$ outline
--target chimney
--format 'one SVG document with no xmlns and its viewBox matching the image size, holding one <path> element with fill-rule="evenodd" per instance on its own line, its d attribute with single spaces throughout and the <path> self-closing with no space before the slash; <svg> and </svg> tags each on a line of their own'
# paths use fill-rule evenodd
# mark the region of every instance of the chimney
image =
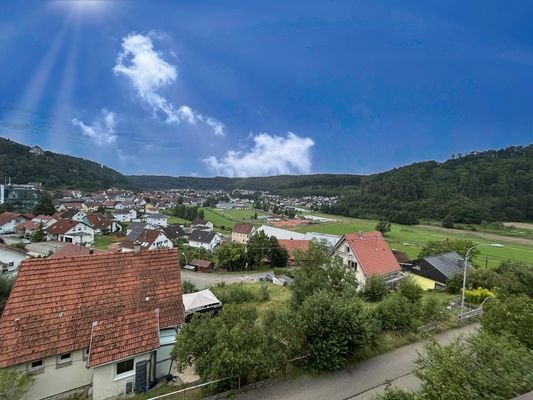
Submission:
<svg viewBox="0 0 533 400">
<path fill-rule="evenodd" d="M 94 254 L 94 248 L 91 247 L 89 250 L 89 254 L 91 255 Z"/>
<path fill-rule="evenodd" d="M 133 245 L 133 251 L 135 255 L 136 255 L 140 254 L 141 248 L 141 243 L 139 241 L 135 241 Z"/>
<path fill-rule="evenodd" d="M 364 239 L 363 231 L 358 231 L 358 232 L 360 239 Z"/>
</svg>

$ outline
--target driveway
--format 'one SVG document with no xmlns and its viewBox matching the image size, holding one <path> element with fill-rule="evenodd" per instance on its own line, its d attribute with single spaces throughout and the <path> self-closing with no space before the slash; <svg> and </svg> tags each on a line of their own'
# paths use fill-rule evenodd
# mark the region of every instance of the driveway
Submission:
<svg viewBox="0 0 533 400">
<path fill-rule="evenodd" d="M 26 248 L 30 256 L 36 257 L 43 256 L 48 256 L 50 251 L 54 252 L 63 247 L 65 243 L 61 242 L 53 241 L 49 241 L 45 242 L 36 242 L 28 244 Z M 13 245 L 20 242 L 21 240 L 20 238 L 14 235 L 4 235 L 2 237 L 7 245 Z"/>
<path fill-rule="evenodd" d="M 244 400 L 260 399 L 265 400 L 324 400 L 370 400 L 376 395 L 383 392 L 387 381 L 391 382 L 394 387 L 415 390 L 419 388 L 420 382 L 412 373 L 419 352 L 423 352 L 424 341 L 405 346 L 365 361 L 360 362 L 353 366 L 330 374 L 319 376 L 304 376 L 291 380 L 285 380 L 274 382 L 242 394 L 236 395 L 233 399 Z M 468 335 L 476 332 L 479 327 L 477 323 L 442 333 L 436 336 L 439 343 L 448 343 L 451 339 L 463 334 Z"/>
<path fill-rule="evenodd" d="M 191 282 L 199 289 L 204 289 L 221 282 L 229 283 L 248 282 L 257 282 L 259 278 L 265 276 L 273 271 L 268 271 L 257 273 L 204 273 L 181 270 L 181 274 L 182 282 L 186 280 Z"/>
</svg>

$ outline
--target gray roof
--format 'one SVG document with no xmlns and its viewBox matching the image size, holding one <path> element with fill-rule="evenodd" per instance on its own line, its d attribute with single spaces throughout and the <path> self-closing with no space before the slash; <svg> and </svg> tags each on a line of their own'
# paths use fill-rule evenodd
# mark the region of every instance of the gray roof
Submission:
<svg viewBox="0 0 533 400">
<path fill-rule="evenodd" d="M 133 242 L 137 240 L 147 225 L 146 223 L 142 222 L 131 222 L 128 226 L 127 230 L 131 230 L 131 232 L 126 236 L 126 240 L 129 241 Z"/>
<path fill-rule="evenodd" d="M 189 236 L 189 241 L 194 241 L 204 243 L 209 243 L 212 241 L 216 234 L 216 232 L 210 231 L 196 230 L 192 232 L 191 232 Z"/>
<path fill-rule="evenodd" d="M 168 216 L 156 213 L 149 213 L 145 215 L 146 220 L 147 219 L 149 218 L 156 219 L 166 219 L 170 218 Z"/>
<path fill-rule="evenodd" d="M 463 272 L 463 265 L 464 259 L 456 252 L 449 252 L 441 254 L 438 255 L 425 257 L 424 259 L 445 276 L 448 278 L 450 278 L 459 273 Z"/>
</svg>

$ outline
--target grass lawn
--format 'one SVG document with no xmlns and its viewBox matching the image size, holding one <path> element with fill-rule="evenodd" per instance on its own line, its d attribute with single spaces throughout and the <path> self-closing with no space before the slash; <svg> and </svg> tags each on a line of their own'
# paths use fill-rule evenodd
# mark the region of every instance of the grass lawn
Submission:
<svg viewBox="0 0 533 400">
<path fill-rule="evenodd" d="M 185 219 L 173 216 L 170 216 L 168 220 L 168 224 L 187 224 L 191 222 Z"/>
<path fill-rule="evenodd" d="M 245 222 L 257 225 L 261 221 L 253 220 L 252 217 L 256 212 L 258 216 L 267 215 L 264 211 L 258 211 L 251 209 L 246 209 L 242 210 L 236 209 L 225 209 L 203 208 L 205 217 L 205 219 L 211 221 L 217 226 L 223 226 L 231 229 L 236 223 L 240 223 Z"/>
<path fill-rule="evenodd" d="M 109 247 L 113 242 L 113 235 L 95 235 L 94 240 L 94 245 L 93 243 L 94 248 L 102 250 L 107 250 Z"/>
<path fill-rule="evenodd" d="M 240 304 L 230 303 L 233 306 L 253 306 L 257 309 L 259 319 L 263 320 L 270 311 L 278 312 L 287 306 L 291 296 L 290 288 L 275 285 L 269 282 L 263 283 L 237 283 L 220 286 L 211 287 L 211 289 L 217 297 L 224 298 L 226 293 L 233 289 L 231 287 L 240 286 L 245 290 L 250 291 L 254 294 L 255 299 Z M 270 299 L 265 301 L 260 301 L 260 293 L 262 285 L 266 285 L 270 294 Z"/>
<path fill-rule="evenodd" d="M 422 246 L 431 240 L 443 240 L 447 238 L 454 239 L 465 239 L 472 240 L 476 243 L 488 244 L 495 242 L 492 240 L 487 240 L 470 236 L 468 231 L 462 232 L 451 231 L 449 232 L 435 231 L 421 226 L 408 226 L 396 224 L 392 224 L 391 232 L 388 232 L 385 237 L 392 249 L 403 251 L 413 258 L 417 256 Z M 503 261 L 508 260 L 531 263 L 533 259 L 533 246 L 512 242 L 512 238 L 508 238 L 509 241 L 503 243 L 505 248 L 479 247 L 480 254 L 476 259 L 477 263 L 484 266 L 486 261 L 488 267 L 496 267 Z M 313 224 L 297 228 L 296 231 L 301 232 L 317 232 L 341 235 L 347 233 L 353 233 L 359 231 L 373 231 L 378 221 L 352 218 L 323 214 L 319 215 L 339 220 L 335 223 Z"/>
</svg>

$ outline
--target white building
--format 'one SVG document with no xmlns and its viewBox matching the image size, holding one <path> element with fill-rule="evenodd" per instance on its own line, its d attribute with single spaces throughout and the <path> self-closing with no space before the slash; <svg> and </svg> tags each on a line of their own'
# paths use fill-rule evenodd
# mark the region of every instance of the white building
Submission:
<svg viewBox="0 0 533 400">
<path fill-rule="evenodd" d="M 262 225 L 257 229 L 256 233 L 263 232 L 268 236 L 272 236 L 278 239 L 285 239 L 302 240 L 306 240 L 305 234 L 284 229 L 273 227 L 266 225 Z"/>
<path fill-rule="evenodd" d="M 185 322 L 178 253 L 174 250 L 163 250 L 158 252 L 118 253 L 58 258 L 36 258 L 24 262 L 0 320 L 0 363 L 1 370 L 26 372 L 34 378 L 22 400 L 30 400 L 72 395 L 78 392 L 91 392 L 91 400 L 102 400 L 132 392 L 168 374 L 171 362 L 170 355 L 178 329 Z"/>
<path fill-rule="evenodd" d="M 188 243 L 189 246 L 199 248 L 203 248 L 212 251 L 219 245 L 222 239 L 219 234 L 213 231 L 195 230 L 189 234 Z"/>
<path fill-rule="evenodd" d="M 167 227 L 168 225 L 168 216 L 160 214 L 148 213 L 144 216 L 143 220 L 147 223 L 152 226 Z"/>
<path fill-rule="evenodd" d="M 16 225 L 29 220 L 29 219 L 20 214 L 11 212 L 5 212 L 0 214 L 0 234 L 6 234 L 15 233 L 16 229 Z"/>
<path fill-rule="evenodd" d="M 117 210 L 112 212 L 112 215 L 114 219 L 118 222 L 130 222 L 136 219 L 137 217 L 137 213 L 135 209 L 131 209 L 127 210 L 126 209 L 124 210 Z"/>
<path fill-rule="evenodd" d="M 62 242 L 86 245 L 92 245 L 94 242 L 95 229 L 90 226 L 82 222 L 69 220 L 59 220 L 54 224 L 45 229 L 47 236 L 47 240 L 52 240 Z"/>
<path fill-rule="evenodd" d="M 17 271 L 22 261 L 30 257 L 25 250 L 14 247 L 8 246 L 4 244 L 0 243 L 0 274 L 5 273 L 11 273 Z"/>
</svg>

